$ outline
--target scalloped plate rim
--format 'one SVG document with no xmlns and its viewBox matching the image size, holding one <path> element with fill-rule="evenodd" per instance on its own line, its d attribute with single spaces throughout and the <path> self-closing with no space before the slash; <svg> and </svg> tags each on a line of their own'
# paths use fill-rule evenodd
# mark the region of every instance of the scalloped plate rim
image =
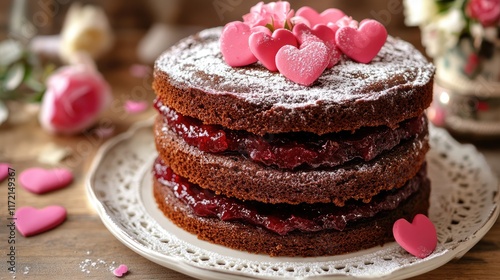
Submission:
<svg viewBox="0 0 500 280">
<path fill-rule="evenodd" d="M 372 279 L 375 277 L 362 277 L 350 275 L 337 274 L 302 277 L 280 277 L 261 275 L 249 275 L 244 272 L 229 271 L 222 269 L 200 267 L 180 257 L 161 253 L 149 248 L 138 242 L 127 232 L 120 228 L 106 210 L 104 206 L 94 191 L 93 183 L 95 179 L 96 172 L 101 162 L 106 156 L 108 151 L 122 142 L 133 138 L 138 130 L 148 126 L 152 126 L 154 118 L 149 119 L 136 123 L 128 130 L 106 141 L 100 148 L 93 160 L 86 178 L 86 192 L 89 200 L 96 210 L 103 223 L 106 227 L 119 241 L 138 254 L 153 262 L 170 269 L 193 277 L 207 279 L 222 279 L 219 277 L 225 277 L 230 276 L 236 279 L 247 279 L 251 278 L 264 279 L 368 279 Z M 431 259 L 412 265 L 401 267 L 385 275 L 380 275 L 374 276 L 378 279 L 402 279 L 417 276 L 435 269 L 447 263 L 453 259 L 461 257 L 480 241 L 483 236 L 487 233 L 494 224 L 499 216 L 500 210 L 498 206 L 500 199 L 500 193 L 497 189 L 496 197 L 493 200 L 494 203 L 490 214 L 487 219 L 483 222 L 481 227 L 466 240 L 461 241 L 456 247 L 444 251 L 439 255 Z M 469 150 L 485 162 L 484 157 L 473 144 L 460 144 L 453 139 L 451 140 Z M 431 130 L 443 130 L 438 128 L 432 128 Z M 298 260 L 308 258 L 296 258 Z M 500 185 L 497 181 L 498 189 Z"/>
</svg>

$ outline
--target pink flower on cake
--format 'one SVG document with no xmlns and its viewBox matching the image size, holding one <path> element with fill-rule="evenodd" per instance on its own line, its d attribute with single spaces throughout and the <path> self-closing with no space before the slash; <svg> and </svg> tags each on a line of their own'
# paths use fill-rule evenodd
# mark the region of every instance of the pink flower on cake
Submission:
<svg viewBox="0 0 500 280">
<path fill-rule="evenodd" d="M 277 71 L 290 80 L 306 86 L 311 85 L 322 73 L 327 68 L 331 68 L 339 62 L 343 53 L 353 60 L 362 63 L 370 63 L 384 45 L 388 35 L 384 26 L 374 20 L 365 20 L 360 23 L 348 16 L 342 10 L 331 8 L 320 13 L 310 7 L 305 6 L 294 12 L 287 1 L 265 3 L 261 2 L 254 6 L 249 13 L 243 16 L 243 22 L 237 21 L 226 24 L 220 38 L 220 48 L 224 60 L 230 67 L 237 67 L 249 65 L 258 62 L 271 71 Z M 318 54 L 314 52 L 326 50 L 327 55 L 318 59 L 307 77 L 302 77 L 304 68 L 310 65 L 310 57 L 318 58 Z M 299 62 L 294 61 L 294 58 L 301 58 Z M 324 68 L 324 60 L 329 60 Z M 304 67 L 300 67 L 297 63 L 302 63 Z M 277 54 L 281 51 L 279 58 Z"/>
<path fill-rule="evenodd" d="M 260 26 L 264 26 L 268 27 L 272 31 L 273 31 L 279 28 L 285 28 L 291 30 L 292 26 L 291 20 L 294 15 L 294 10 L 290 10 L 290 4 L 285 1 L 279 1 L 266 4 L 260 2 L 251 8 L 250 13 L 243 16 L 244 23 L 248 24 L 251 27 Z"/>
<path fill-rule="evenodd" d="M 50 132 L 61 134 L 73 134 L 81 132 L 91 126 L 95 121 L 99 115 L 110 103 L 112 99 L 110 86 L 96 70 L 83 64 L 78 64 L 62 67 L 51 75 L 47 80 L 47 88 L 42 101 L 39 119 L 43 128 Z"/>
<path fill-rule="evenodd" d="M 500 0 L 471 0 L 467 5 L 466 11 L 470 17 L 479 21 L 485 27 L 497 25 L 500 21 Z"/>
</svg>

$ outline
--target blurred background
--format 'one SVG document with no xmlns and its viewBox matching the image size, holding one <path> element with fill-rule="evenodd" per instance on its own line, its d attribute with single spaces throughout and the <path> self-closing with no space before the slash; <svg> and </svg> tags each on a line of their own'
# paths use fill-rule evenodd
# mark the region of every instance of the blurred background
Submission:
<svg viewBox="0 0 500 280">
<path fill-rule="evenodd" d="M 98 68 L 113 87 L 113 92 L 133 88 L 134 84 L 118 71 L 128 71 L 131 66 L 136 70 L 151 70 L 155 59 L 166 49 L 184 37 L 206 28 L 222 26 L 229 22 L 240 20 L 259 0 L 158 0 L 126 1 L 110 0 L 106 1 L 88 0 L 0 0 L 0 42 L 12 37 L 39 55 L 43 63 L 51 63 L 56 68 L 71 62 L 63 51 L 77 44 L 90 53 Z M 497 141 L 500 136 L 500 8 L 500 1 L 492 0 L 388 0 L 382 1 L 360 0 L 320 0 L 314 1 L 290 0 L 291 7 L 296 10 L 303 6 L 310 6 L 320 12 L 330 8 L 338 8 L 359 21 L 371 17 L 385 25 L 390 35 L 404 39 L 412 44 L 437 65 L 434 102 L 428 111 L 428 116 L 434 124 L 445 127 L 454 133 L 471 141 L 476 141 L 484 139 Z M 11 72 L 2 76 L 2 59 L 7 55 L 0 53 L 0 80 L 19 76 L 10 62 L 3 68 Z M 84 7 L 97 7 L 92 11 L 87 11 L 72 17 L 68 17 L 68 10 L 77 3 Z M 471 14 L 470 7 L 490 7 L 489 2 L 496 3 L 491 10 L 479 10 Z M 150 83 L 142 81 L 142 88 L 151 94 L 145 99 L 152 98 Z M 75 19 L 73 24 L 67 24 L 67 18 Z M 15 79 L 3 83 L 16 85 Z M 120 84 L 114 80 L 123 80 Z M 486 23 L 483 18 L 490 19 Z"/>
<path fill-rule="evenodd" d="M 156 28 L 163 38 L 156 38 L 152 40 L 156 45 L 167 46 L 179 39 L 197 30 L 209 27 L 221 26 L 231 21 L 240 20 L 242 15 L 248 13 L 249 9 L 260 1 L 224 0 L 162 0 L 128 1 L 108 0 L 110 1 L 77 1 L 102 7 L 107 15 L 116 38 L 114 46 L 111 52 L 99 61 L 99 65 L 106 68 L 118 67 L 128 63 L 141 62 L 140 58 L 147 60 L 142 62 L 151 63 L 150 59 L 145 59 L 146 55 L 138 55 L 137 48 L 149 31 Z M 334 7 L 339 8 L 359 21 L 365 18 L 374 18 L 382 22 L 387 27 L 390 34 L 401 37 L 413 43 L 422 50 L 420 41 L 418 28 L 409 28 L 404 25 L 403 7 L 402 0 L 377 1 L 363 0 L 346 1 L 338 0 L 321 0 L 317 1 L 291 0 L 291 6 L 296 9 L 307 4 L 319 11 Z M 69 0 L 28 0 L 26 9 L 27 19 L 32 22 L 40 35 L 59 34 L 67 11 L 73 1 Z M 0 40 L 4 39 L 9 36 L 9 14 L 13 8 L 14 0 L 0 1 Z"/>
</svg>

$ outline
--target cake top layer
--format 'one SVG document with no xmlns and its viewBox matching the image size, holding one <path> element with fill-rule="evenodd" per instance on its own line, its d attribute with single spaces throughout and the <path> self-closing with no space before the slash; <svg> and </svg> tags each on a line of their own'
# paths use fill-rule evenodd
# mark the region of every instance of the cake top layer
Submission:
<svg viewBox="0 0 500 280">
<path fill-rule="evenodd" d="M 253 104 L 260 106 L 271 106 L 295 108 L 322 103 L 336 103 L 340 104 L 360 100 L 375 100 L 386 94 L 390 94 L 403 87 L 412 88 L 426 85 L 432 78 L 435 68 L 409 43 L 390 37 L 378 55 L 368 64 L 362 64 L 343 57 L 338 65 L 325 71 L 311 87 L 302 86 L 290 81 L 278 72 L 271 72 L 258 63 L 250 66 L 234 68 L 227 65 L 223 60 L 219 46 L 219 39 L 221 28 L 206 29 L 195 36 L 188 37 L 162 55 L 157 61 L 155 66 L 157 71 L 161 71 L 167 74 L 172 85 L 181 88 L 195 88 L 211 94 L 229 94 Z"/>
<path fill-rule="evenodd" d="M 389 37 L 377 56 L 368 64 L 357 63 L 342 55 L 340 62 L 330 69 L 326 69 L 318 79 L 310 86 L 303 86 L 291 81 L 278 72 L 271 72 L 258 62 L 245 67 L 232 67 L 225 63 L 220 50 L 219 41 L 222 28 L 211 28 L 182 40 L 159 57 L 155 64 L 153 87 L 158 97 L 163 104 L 184 115 L 196 118 L 207 124 L 218 124 L 233 130 L 244 130 L 261 135 L 271 133 L 294 132 L 301 131 L 322 134 L 347 130 L 353 131 L 361 127 L 386 125 L 393 128 L 406 119 L 420 116 L 429 105 L 432 99 L 432 85 L 434 68 L 421 53 L 408 43 L 402 40 Z"/>
</svg>

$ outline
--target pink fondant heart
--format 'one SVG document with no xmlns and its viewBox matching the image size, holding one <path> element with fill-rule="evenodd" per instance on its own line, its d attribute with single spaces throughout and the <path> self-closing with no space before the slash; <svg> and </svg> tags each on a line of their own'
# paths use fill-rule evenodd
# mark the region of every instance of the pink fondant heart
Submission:
<svg viewBox="0 0 500 280">
<path fill-rule="evenodd" d="M 250 49 L 252 52 L 265 67 L 271 71 L 277 71 L 276 60 L 275 60 L 277 52 L 285 45 L 290 45 L 296 47 L 298 46 L 297 40 L 291 31 L 284 29 L 278 29 L 273 32 L 272 36 L 263 32 L 254 33 L 249 37 L 249 41 Z"/>
<path fill-rule="evenodd" d="M 332 30 L 335 35 L 340 27 L 338 24 L 334 23 L 328 23 L 327 26 L 328 27 Z"/>
<path fill-rule="evenodd" d="M 38 168 L 31 168 L 23 171 L 19 176 L 19 181 L 22 187 L 31 192 L 35 193 L 40 194 L 66 187 L 71 183 L 73 179 L 73 175 L 71 171 L 67 169 L 63 168 L 48 169 Z"/>
<path fill-rule="evenodd" d="M 232 67 L 236 67 L 248 65 L 256 62 L 258 60 L 251 51 L 248 44 L 250 35 L 252 34 L 251 28 L 243 22 L 236 21 L 229 23 L 225 26 L 221 35 L 220 42 L 220 46 L 221 52 L 226 63 Z"/>
<path fill-rule="evenodd" d="M 349 16 L 345 16 L 336 22 L 335 24 L 340 27 L 351 27 L 357 29 L 359 28 L 359 22 L 353 19 Z"/>
<path fill-rule="evenodd" d="M 425 215 L 419 214 L 414 217 L 412 224 L 404 219 L 400 219 L 393 224 L 393 234 L 396 241 L 399 245 L 411 254 L 419 258 L 424 258 L 430 255 L 435 249 L 437 245 L 437 235 L 435 227 L 431 221 Z"/>
<path fill-rule="evenodd" d="M 251 28 L 251 33 L 255 33 L 262 32 L 269 35 L 270 37 L 272 34 L 272 33 L 270 29 L 264 26 L 255 26 Z"/>
<path fill-rule="evenodd" d="M 377 21 L 373 20 L 365 20 L 360 23 L 359 30 L 349 26 L 344 26 L 339 29 L 336 34 L 336 42 L 339 49 L 350 58 L 358 62 L 365 63 L 369 63 L 378 53 L 385 43 L 387 38 L 387 31 L 383 25 Z"/>
<path fill-rule="evenodd" d="M 128 272 L 128 267 L 126 265 L 122 264 L 120 264 L 119 267 L 113 270 L 113 274 L 118 277 L 121 277 Z"/>
<path fill-rule="evenodd" d="M 16 227 L 21 234 L 26 237 L 31 236 L 47 231 L 56 227 L 62 223 L 66 218 L 67 213 L 65 208 L 61 206 L 53 205 L 42 209 L 38 209 L 31 207 L 21 207 L 15 211 L 15 223 Z"/>
<path fill-rule="evenodd" d="M 296 16 L 305 18 L 309 23 L 311 27 L 319 24 L 323 24 L 334 23 L 346 15 L 344 12 L 338 9 L 331 8 L 324 11 L 320 14 L 312 8 L 307 6 L 305 6 L 296 11 Z"/>
<path fill-rule="evenodd" d="M 333 30 L 327 26 L 322 24 L 318 24 L 313 29 L 309 28 L 306 24 L 301 23 L 294 26 L 293 32 L 301 46 L 305 41 L 316 40 L 318 39 L 325 43 L 329 50 L 330 56 L 330 60 L 329 64 L 326 68 L 330 68 L 339 62 L 341 56 L 341 52 L 336 46 L 335 38 L 335 34 Z"/>
<path fill-rule="evenodd" d="M 276 64 L 281 74 L 296 83 L 307 86 L 311 85 L 315 81 L 316 81 L 326 68 L 328 66 L 330 58 L 329 50 L 324 42 L 316 41 L 308 41 L 301 45 L 300 49 L 290 45 L 284 46 L 279 50 L 276 56 Z"/>
<path fill-rule="evenodd" d="M 7 178 L 9 174 L 9 171 L 10 165 L 6 163 L 0 163 L 0 182 Z"/>
</svg>

